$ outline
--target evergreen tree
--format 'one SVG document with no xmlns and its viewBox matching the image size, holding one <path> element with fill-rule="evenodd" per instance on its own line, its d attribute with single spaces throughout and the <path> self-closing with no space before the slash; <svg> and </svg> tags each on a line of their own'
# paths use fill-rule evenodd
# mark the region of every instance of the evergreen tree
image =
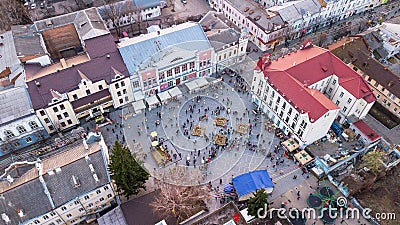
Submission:
<svg viewBox="0 0 400 225">
<path fill-rule="evenodd" d="M 383 170 L 381 170 L 382 166 L 382 159 L 384 155 L 384 153 L 379 151 L 372 151 L 370 152 L 369 152 L 362 157 L 362 162 L 361 167 L 367 167 L 373 174 L 377 174 Z"/>
<path fill-rule="evenodd" d="M 112 149 L 112 153 L 110 157 L 109 172 L 110 170 L 111 178 L 117 186 L 117 192 L 123 194 L 127 199 L 131 195 L 135 195 L 139 193 L 140 189 L 146 189 L 145 184 L 149 177 L 149 174 L 141 166 L 135 159 L 128 147 L 124 146 L 120 143 L 116 141 Z"/>
<path fill-rule="evenodd" d="M 259 189 L 254 195 L 254 196 L 249 199 L 248 202 L 248 214 L 252 216 L 258 217 L 258 211 L 259 209 L 263 209 L 264 210 L 260 211 L 260 215 L 261 215 L 265 214 L 264 209 L 267 210 L 268 210 L 268 208 L 264 206 L 267 204 L 268 206 L 268 200 L 267 202 L 268 195 L 269 194 L 265 193 L 265 189 Z"/>
</svg>

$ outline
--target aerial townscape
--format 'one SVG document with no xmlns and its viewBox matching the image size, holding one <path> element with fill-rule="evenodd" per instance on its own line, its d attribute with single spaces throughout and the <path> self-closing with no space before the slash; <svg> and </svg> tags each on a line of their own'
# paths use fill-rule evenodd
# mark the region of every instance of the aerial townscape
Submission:
<svg viewBox="0 0 400 225">
<path fill-rule="evenodd" d="M 400 225 L 400 0 L 0 0 L 0 225 L 232 225 Z"/>
</svg>

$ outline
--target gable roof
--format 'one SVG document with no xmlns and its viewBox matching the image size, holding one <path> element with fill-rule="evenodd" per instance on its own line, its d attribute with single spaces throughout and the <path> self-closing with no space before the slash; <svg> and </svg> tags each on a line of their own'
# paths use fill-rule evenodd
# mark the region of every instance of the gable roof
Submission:
<svg viewBox="0 0 400 225">
<path fill-rule="evenodd" d="M 360 120 L 352 124 L 356 127 L 372 142 L 377 140 L 382 137 L 378 134 L 362 120 Z"/>
<path fill-rule="evenodd" d="M 20 62 L 17 56 L 13 38 L 12 33 L 13 32 L 10 31 L 0 34 L 0 73 L 8 68 L 10 69 L 10 72 L 14 72 L 13 71 L 20 66 Z M 0 79 L 2 78 L 0 75 Z"/>
<path fill-rule="evenodd" d="M 351 63 L 366 74 L 377 82 L 384 87 L 394 95 L 400 98 L 400 76 L 394 73 L 394 72 L 387 68 L 376 60 L 369 56 L 370 53 L 365 41 L 360 37 L 351 37 L 351 39 L 339 45 L 333 46 L 331 48 L 331 52 L 344 61 Z"/>
<path fill-rule="evenodd" d="M 153 32 L 124 41 L 119 44 L 118 48 L 125 63 L 131 75 L 134 74 L 142 63 L 150 58 L 154 55 L 173 45 L 186 43 L 186 50 L 195 50 L 199 47 L 192 43 L 200 42 L 204 43 L 207 48 L 212 48 L 201 26 L 197 23 L 191 22 L 180 24 L 169 28 L 163 29 L 159 32 Z"/>
<path fill-rule="evenodd" d="M 27 81 L 28 90 L 34 110 L 47 107 L 52 98 L 50 89 L 53 89 L 62 94 L 76 89 L 81 81 L 81 77 L 78 72 L 78 70 L 85 74 L 93 83 L 104 79 L 109 84 L 114 76 L 113 67 L 119 71 L 124 75 L 128 75 L 128 72 L 114 43 L 112 35 L 109 34 L 90 39 L 85 41 L 86 50 L 90 58 L 91 59 L 80 64 L 56 71 L 50 73 Z M 40 67 L 40 65 L 27 64 L 25 68 L 27 77 L 36 77 L 34 76 L 47 68 L 48 67 Z M 35 85 L 37 81 L 40 86 Z"/>
<path fill-rule="evenodd" d="M 307 87 L 334 74 L 339 78 L 339 84 L 341 85 L 354 96 L 358 99 L 362 98 L 369 103 L 376 100 L 371 89 L 362 77 L 335 56 L 330 52 L 324 49 L 317 47 L 312 47 L 292 52 L 284 57 L 276 60 L 272 60 L 269 64 L 267 63 L 268 57 L 261 57 L 257 63 L 257 68 L 263 71 L 265 77 L 268 77 L 269 82 L 274 85 L 274 89 L 279 90 L 280 93 L 285 95 L 287 99 L 291 99 L 291 104 L 297 107 L 300 112 L 302 110 L 308 113 L 310 119 L 315 121 L 330 110 L 340 109 L 331 100 L 317 90 L 311 89 Z"/>
<path fill-rule="evenodd" d="M 23 87 L 17 87 L 13 88 L 7 89 L 0 92 L 0 124 L 3 124 L 25 116 L 32 114 L 30 101 L 26 89 Z"/>
</svg>

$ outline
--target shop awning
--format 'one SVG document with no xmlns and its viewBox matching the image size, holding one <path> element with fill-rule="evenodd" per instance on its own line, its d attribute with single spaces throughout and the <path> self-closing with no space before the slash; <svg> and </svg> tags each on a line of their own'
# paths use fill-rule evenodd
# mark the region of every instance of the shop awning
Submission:
<svg viewBox="0 0 400 225">
<path fill-rule="evenodd" d="M 140 101 L 136 101 L 132 103 L 133 109 L 134 107 L 135 112 L 145 109 L 146 107 L 143 101 L 144 100 L 138 100 Z"/>
<path fill-rule="evenodd" d="M 144 98 L 143 93 L 140 91 L 134 93 L 134 97 L 135 101 L 143 100 Z"/>
<path fill-rule="evenodd" d="M 303 150 L 295 154 L 294 155 L 295 159 L 303 165 L 305 165 L 313 160 L 314 158 L 308 154 L 305 150 Z"/>
<path fill-rule="evenodd" d="M 158 100 L 156 95 L 152 95 L 154 96 L 151 96 L 146 99 L 146 103 L 147 102 L 149 106 L 153 106 L 154 105 L 159 104 L 159 100 Z"/>
<path fill-rule="evenodd" d="M 289 139 L 283 142 L 282 141 L 282 146 L 286 148 L 289 152 L 293 152 L 299 148 L 299 144 L 292 138 L 289 138 Z"/>
<path fill-rule="evenodd" d="M 169 91 L 163 91 L 165 92 L 161 92 L 157 94 L 161 101 L 162 102 L 164 102 L 170 99 L 171 97 L 169 93 L 167 92 Z"/>
<path fill-rule="evenodd" d="M 178 97 L 182 96 L 182 92 L 181 91 L 178 87 L 175 87 L 173 88 L 168 91 L 172 98 L 173 97 Z"/>
<path fill-rule="evenodd" d="M 197 82 L 194 80 L 186 83 L 185 84 L 189 90 L 190 91 L 194 90 L 198 88 Z"/>
<path fill-rule="evenodd" d="M 209 82 L 208 82 L 206 78 L 202 77 L 200 78 L 199 78 L 196 80 L 195 80 L 197 84 L 197 87 L 200 88 L 205 86 L 208 85 Z"/>
</svg>

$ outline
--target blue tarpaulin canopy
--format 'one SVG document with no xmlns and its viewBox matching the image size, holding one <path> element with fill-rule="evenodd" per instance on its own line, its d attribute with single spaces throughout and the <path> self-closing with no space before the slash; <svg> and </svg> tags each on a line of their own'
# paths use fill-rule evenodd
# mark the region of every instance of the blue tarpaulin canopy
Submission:
<svg viewBox="0 0 400 225">
<path fill-rule="evenodd" d="M 267 193 L 271 193 L 273 189 L 274 185 L 267 171 L 265 170 L 258 170 L 253 172 L 245 173 L 233 178 L 233 184 L 240 201 L 246 200 L 253 196 L 253 192 L 254 193 L 258 190 L 264 188 L 266 192 Z"/>
</svg>

